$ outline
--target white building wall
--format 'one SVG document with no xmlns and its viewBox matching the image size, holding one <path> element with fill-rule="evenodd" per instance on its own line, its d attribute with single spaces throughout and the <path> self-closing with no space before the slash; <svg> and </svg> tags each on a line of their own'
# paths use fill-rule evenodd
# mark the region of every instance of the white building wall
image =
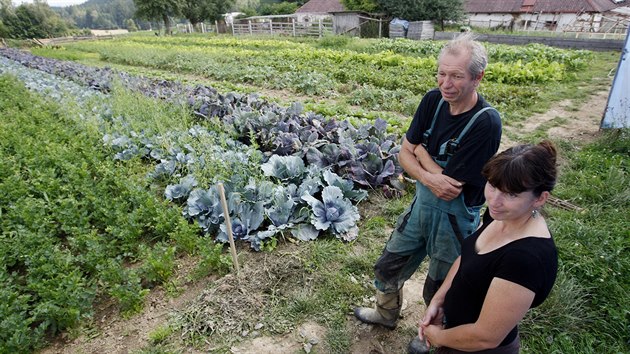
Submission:
<svg viewBox="0 0 630 354">
<path fill-rule="evenodd" d="M 468 15 L 468 25 L 477 27 L 490 28 L 504 27 L 509 28 L 512 21 L 514 21 L 514 29 L 529 30 L 555 30 L 556 32 L 569 31 L 573 31 L 598 32 L 602 24 L 603 18 L 602 14 L 583 14 L 577 17 L 577 14 L 569 13 L 561 13 L 557 14 L 549 13 L 533 13 L 512 15 L 507 13 L 503 14 L 489 14 L 479 13 Z M 553 23 L 555 23 L 555 28 L 551 28 Z"/>
<path fill-rule="evenodd" d="M 471 26 L 483 28 L 494 28 L 502 26 L 509 26 L 513 18 L 511 14 L 485 14 L 482 13 L 478 14 L 469 14 L 468 19 L 468 25 Z"/>
</svg>

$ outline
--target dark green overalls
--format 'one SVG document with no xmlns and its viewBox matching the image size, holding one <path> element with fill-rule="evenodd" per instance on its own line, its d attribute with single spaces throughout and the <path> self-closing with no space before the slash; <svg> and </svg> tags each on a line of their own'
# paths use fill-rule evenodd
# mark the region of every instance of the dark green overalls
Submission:
<svg viewBox="0 0 630 354">
<path fill-rule="evenodd" d="M 427 305 L 445 278 L 452 264 L 461 252 L 461 241 L 475 231 L 479 223 L 479 211 L 481 206 L 473 207 L 466 206 L 463 193 L 451 201 L 445 201 L 437 197 L 426 187 L 421 183 L 416 181 L 416 194 L 411 204 L 398 219 L 393 232 L 386 245 L 384 252 L 375 265 L 375 287 L 383 293 L 392 293 L 398 291 L 417 269 L 428 254 L 430 258 L 428 273 L 423 292 L 423 296 Z M 457 139 L 445 142 L 440 149 L 440 153 L 447 156 L 445 160 L 433 159 L 444 169 L 453 153 L 448 153 L 448 144 L 458 144 L 480 114 L 492 107 L 486 107 L 475 114 L 460 134 Z M 443 101 L 439 103 L 430 128 L 424 136 L 428 138 L 432 131 Z"/>
</svg>

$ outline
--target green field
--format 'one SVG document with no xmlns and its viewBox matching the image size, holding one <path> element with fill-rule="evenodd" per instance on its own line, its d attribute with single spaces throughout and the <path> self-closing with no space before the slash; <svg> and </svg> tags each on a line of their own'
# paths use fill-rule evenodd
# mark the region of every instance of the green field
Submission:
<svg viewBox="0 0 630 354">
<path fill-rule="evenodd" d="M 205 294 L 174 310 L 172 315 L 143 334 L 131 351 L 141 353 L 179 353 L 191 349 L 229 354 L 231 346 L 247 344 L 252 331 L 277 340 L 305 323 L 315 322 L 325 330 L 322 342 L 314 344 L 313 353 L 350 353 L 356 350 L 357 327 L 348 310 L 373 294 L 371 269 L 398 214 L 408 205 L 414 187 L 409 183 L 403 196 L 387 199 L 381 190 L 370 190 L 368 198 L 357 204 L 360 214 L 358 239 L 346 243 L 331 235 L 306 243 L 283 231 L 262 243 L 262 252 L 253 252 L 246 243 L 238 243 L 241 277 L 227 276 L 232 267 L 228 247 L 212 241 L 217 233 L 205 231 L 181 213 L 187 203 L 165 199 L 164 188 L 189 173 L 205 188 L 219 180 L 266 180 L 260 168 L 265 142 L 247 132 L 244 137 L 213 120 L 200 120 L 184 105 L 152 98 L 114 84 L 108 94 L 77 102 L 63 89 L 58 100 L 52 91 L 30 92 L 11 70 L 0 76 L 0 276 L 4 285 L 0 291 L 0 353 L 34 352 L 64 338 L 88 338 L 109 335 L 97 320 L 105 306 L 124 322 L 151 312 L 150 294 L 164 294 L 155 301 L 170 302 L 192 288 L 203 287 Z M 554 137 L 549 130 L 573 124 L 563 119 L 530 133 L 518 130 L 534 114 L 546 111 L 567 100 L 577 109 L 593 94 L 609 88 L 611 70 L 615 69 L 620 54 L 564 50 L 537 45 L 518 47 L 487 44 L 491 63 L 480 89 L 485 98 L 499 109 L 510 141 L 529 142 L 549 137 L 558 145 L 561 155 L 561 175 L 554 196 L 579 208 L 567 209 L 548 204 L 546 212 L 560 254 L 560 272 L 553 293 L 543 306 L 529 313 L 521 327 L 523 353 L 628 353 L 629 349 L 630 259 L 630 186 L 628 182 L 630 141 L 627 130 L 603 132 L 594 141 Z M 157 79 L 212 86 L 222 93 L 259 94 L 264 100 L 285 107 L 300 101 L 306 111 L 358 125 L 381 118 L 388 122 L 388 133 L 398 138 L 403 134 L 422 95 L 435 86 L 436 57 L 442 42 L 366 40 L 333 37 L 320 39 L 236 38 L 225 36 L 186 36 L 162 37 L 135 35 L 108 41 L 82 42 L 58 48 L 32 48 L 32 54 L 118 70 Z M 146 157 L 112 158 L 117 151 L 103 136 L 115 137 L 122 132 L 130 136 L 159 138 L 158 147 L 165 151 L 186 145 L 190 151 L 214 152 L 216 158 L 188 164 L 179 174 L 156 178 L 155 164 Z M 399 352 L 413 335 L 413 326 L 405 326 L 399 331 L 374 334 L 392 352 Z M 198 126 L 208 130 L 208 135 L 186 136 Z M 106 103 L 107 115 L 96 113 Z M 232 140 L 249 141 L 249 145 L 234 144 Z"/>
</svg>

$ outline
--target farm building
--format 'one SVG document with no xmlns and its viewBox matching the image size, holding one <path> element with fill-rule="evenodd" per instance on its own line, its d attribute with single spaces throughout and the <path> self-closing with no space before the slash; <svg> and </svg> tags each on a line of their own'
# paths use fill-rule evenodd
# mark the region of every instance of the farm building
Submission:
<svg viewBox="0 0 630 354">
<path fill-rule="evenodd" d="M 347 35 L 363 37 L 382 37 L 385 32 L 385 26 L 387 26 L 387 21 L 383 19 L 384 15 L 378 14 L 372 14 L 360 11 L 332 11 L 333 19 L 333 25 L 334 33 L 340 35 Z"/>
<path fill-rule="evenodd" d="M 358 36 L 360 35 L 360 27 L 362 22 L 362 18 L 368 19 L 368 14 L 363 12 L 351 11 L 339 11 L 337 12 L 330 12 L 333 16 L 333 26 L 335 34 L 340 34 Z"/>
<path fill-rule="evenodd" d="M 127 34 L 130 32 L 126 29 L 122 29 L 102 30 L 97 30 L 91 29 L 93 30 L 90 30 L 91 35 L 96 36 L 109 36 L 116 35 Z"/>
<path fill-rule="evenodd" d="M 628 0 L 465 0 L 464 5 L 471 26 L 496 28 L 501 27 L 513 29 L 536 30 L 548 30 L 560 32 L 590 32 L 625 33 L 630 19 L 626 12 L 619 10 L 629 6 Z"/>
</svg>

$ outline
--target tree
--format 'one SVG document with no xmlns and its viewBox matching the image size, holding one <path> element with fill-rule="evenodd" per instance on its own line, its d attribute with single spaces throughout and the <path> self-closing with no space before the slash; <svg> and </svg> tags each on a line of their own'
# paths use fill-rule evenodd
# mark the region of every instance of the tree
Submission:
<svg viewBox="0 0 630 354">
<path fill-rule="evenodd" d="M 0 10 L 3 14 L 5 12 L 3 11 L 8 11 L 13 9 L 13 5 L 11 0 L 0 0 Z"/>
<path fill-rule="evenodd" d="M 298 8 L 298 4 L 294 2 L 288 2 L 284 1 L 286 2 L 282 2 L 270 4 L 262 4 L 257 12 L 261 15 L 278 15 L 293 14 Z"/>
<path fill-rule="evenodd" d="M 445 21 L 456 21 L 461 20 L 464 16 L 464 9 L 462 0 L 376 0 L 380 6 L 382 10 L 393 17 L 396 17 L 410 21 L 430 20 L 441 24 L 443 30 Z"/>
<path fill-rule="evenodd" d="M 234 3 L 234 0 L 183 0 L 183 4 L 182 13 L 185 18 L 189 20 L 193 27 L 197 27 L 197 24 L 207 20 L 212 21 L 219 20 L 223 14 L 230 11 Z"/>
<path fill-rule="evenodd" d="M 383 11 L 389 15 L 393 17 L 397 17 L 403 19 L 411 21 L 420 20 L 427 20 L 427 18 L 422 18 L 423 14 L 421 9 L 423 0 L 376 0 Z"/>
<path fill-rule="evenodd" d="M 69 29 L 67 23 L 42 0 L 36 0 L 31 4 L 23 4 L 15 8 L 14 10 L 2 8 L 2 20 L 4 27 L 4 31 L 8 37 L 16 39 L 41 38 L 48 38 L 66 35 Z"/>
<path fill-rule="evenodd" d="M 10 37 L 11 31 L 9 27 L 4 23 L 7 17 L 14 16 L 14 8 L 11 0 L 0 0 L 0 38 Z"/>
<path fill-rule="evenodd" d="M 118 0 L 96 1 L 92 0 L 83 4 L 64 7 L 57 7 L 53 8 L 64 20 L 81 28 L 103 29 L 118 28 L 126 28 L 125 20 L 134 17 L 135 11 L 133 0 Z"/>
<path fill-rule="evenodd" d="M 370 13 L 376 12 L 380 12 L 380 7 L 376 0 L 342 0 L 342 4 L 349 10 L 358 11 L 362 11 Z"/>
<path fill-rule="evenodd" d="M 236 11 L 245 12 L 243 9 L 256 9 L 260 4 L 260 0 L 234 0 L 235 3 L 233 8 L 231 9 Z"/>
<path fill-rule="evenodd" d="M 133 19 L 129 19 L 125 20 L 125 28 L 129 30 L 129 32 L 139 31 L 138 30 L 138 28 L 136 24 Z"/>
<path fill-rule="evenodd" d="M 184 6 L 184 0 L 133 0 L 136 7 L 136 13 L 138 17 L 149 20 L 163 20 L 166 34 L 171 34 L 171 26 L 170 17 L 182 15 L 182 10 Z"/>
<path fill-rule="evenodd" d="M 444 30 L 445 21 L 461 21 L 465 16 L 464 6 L 462 0 L 438 0 L 428 1 L 422 1 L 425 15 L 429 19 L 440 24 L 442 30 Z"/>
</svg>

